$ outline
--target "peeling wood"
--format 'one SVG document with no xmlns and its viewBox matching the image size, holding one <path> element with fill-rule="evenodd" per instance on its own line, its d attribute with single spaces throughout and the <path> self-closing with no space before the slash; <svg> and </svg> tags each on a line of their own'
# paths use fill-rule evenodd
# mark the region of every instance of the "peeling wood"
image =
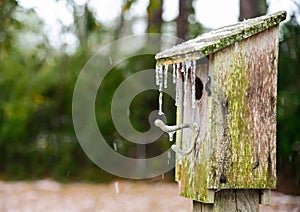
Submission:
<svg viewBox="0 0 300 212">
<path fill-rule="evenodd" d="M 225 188 L 275 188 L 276 184 L 276 112 L 277 90 L 277 63 L 278 51 L 277 47 L 278 39 L 278 28 L 274 27 L 241 42 L 237 45 L 233 45 L 213 55 L 212 64 L 213 69 L 211 73 L 213 81 L 213 91 L 210 122 L 212 123 L 212 135 L 211 139 L 215 149 L 210 161 L 210 168 L 211 166 L 208 188 L 212 189 Z M 224 174 L 226 177 L 226 183 L 221 183 L 219 178 Z"/>
<path fill-rule="evenodd" d="M 209 212 L 213 211 L 216 212 L 239 211 L 245 211 L 258 212 L 259 210 L 259 191 L 257 190 L 246 189 L 240 190 L 227 189 L 225 190 L 221 190 L 215 194 L 215 200 L 214 204 L 200 203 L 202 202 L 193 201 L 193 211 L 196 212 Z"/>
<path fill-rule="evenodd" d="M 270 204 L 271 202 L 271 189 L 266 189 L 258 191 L 260 192 L 259 204 Z"/>
<path fill-rule="evenodd" d="M 181 182 L 180 191 L 181 195 L 201 202 L 214 203 L 214 195 L 210 195 L 214 190 L 223 189 L 258 189 L 275 188 L 276 182 L 276 109 L 277 89 L 278 26 L 270 29 L 244 40 L 238 44 L 230 46 L 210 56 L 206 64 L 197 64 L 196 76 L 201 80 L 203 87 L 201 99 L 197 101 L 196 109 L 191 109 L 190 97 L 191 93 L 189 89 L 187 95 L 187 104 L 184 108 L 182 103 L 177 109 L 177 124 L 197 122 L 200 127 L 200 134 L 194 150 L 189 156 L 183 157 L 182 165 L 177 163 L 176 170 L 176 180 Z M 184 149 L 188 148 L 195 136 L 190 129 L 185 129 L 177 135 L 177 145 Z M 211 80 L 211 97 L 205 89 L 209 76 Z M 181 99 L 184 95 L 181 90 Z M 189 88 L 192 84 L 188 83 Z"/>
<path fill-rule="evenodd" d="M 187 81 L 188 88 L 185 92 L 183 76 L 180 85 L 181 89 L 179 93 L 180 99 L 177 109 L 177 125 L 184 123 L 196 123 L 199 127 L 199 135 L 190 129 L 184 129 L 176 133 L 176 145 L 182 149 L 187 149 L 193 142 L 197 138 L 193 151 L 188 155 L 176 159 L 176 174 L 175 179 L 180 183 L 180 195 L 194 200 L 194 207 L 200 211 L 211 211 L 211 205 L 214 211 L 221 211 L 220 206 L 243 211 L 250 208 L 257 212 L 259 203 L 269 203 L 270 190 L 276 186 L 276 118 L 277 84 L 278 40 L 279 23 L 286 17 L 286 12 L 279 12 L 272 15 L 249 20 L 235 25 L 225 27 L 174 47 L 156 55 L 158 65 L 197 59 L 196 75 L 198 79 L 196 89 L 196 108 L 192 108 L 191 97 L 192 93 L 191 78 Z M 182 104 L 185 97 L 186 105 Z"/>
</svg>

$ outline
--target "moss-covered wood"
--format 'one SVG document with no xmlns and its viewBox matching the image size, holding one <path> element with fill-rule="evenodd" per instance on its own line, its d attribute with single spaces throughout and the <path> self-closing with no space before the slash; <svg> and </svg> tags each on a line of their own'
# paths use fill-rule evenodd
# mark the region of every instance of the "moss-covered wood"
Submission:
<svg viewBox="0 0 300 212">
<path fill-rule="evenodd" d="M 278 41 L 278 25 L 217 52 L 209 56 L 210 58 L 209 64 L 201 64 L 197 66 L 197 76 L 205 86 L 211 77 L 211 95 L 209 96 L 206 90 L 202 89 L 202 97 L 197 102 L 197 107 L 192 110 L 190 100 L 191 89 L 184 95 L 181 90 L 181 96 L 186 95 L 188 100 L 186 106 L 181 105 L 177 110 L 177 124 L 195 122 L 199 124 L 200 132 L 194 151 L 189 155 L 183 157 L 182 164 L 177 163 L 176 170 L 176 180 L 180 182 L 180 194 L 185 197 L 208 203 L 214 203 L 214 190 L 223 189 L 260 189 L 275 188 L 276 184 L 276 104 Z M 184 149 L 188 148 L 195 136 L 190 129 L 185 129 L 177 135 L 177 145 Z"/>
<path fill-rule="evenodd" d="M 273 27 L 254 36 L 226 48 L 212 55 L 212 69 L 209 71 L 212 78 L 212 94 L 210 107 L 210 115 L 209 119 L 212 145 L 214 149 L 213 154 L 209 160 L 210 162 L 209 178 L 207 186 L 212 189 L 227 188 L 275 188 L 276 184 L 276 115 L 277 81 L 278 33 L 278 27 Z M 222 177 L 227 180 L 221 180 Z"/>
<path fill-rule="evenodd" d="M 157 54 L 158 64 L 166 64 L 197 59 L 196 75 L 201 86 L 197 85 L 195 89 L 201 92 L 201 98 L 196 99 L 196 108 L 192 109 L 191 97 L 192 91 L 190 78 L 188 78 L 188 90 L 184 92 L 184 79 L 180 84 L 181 88 L 179 93 L 181 102 L 177 109 L 177 124 L 188 123 L 197 123 L 199 127 L 199 136 L 195 135 L 195 132 L 189 129 L 184 129 L 176 134 L 176 144 L 183 149 L 187 149 L 196 137 L 197 139 L 193 150 L 189 155 L 177 158 L 175 179 L 179 182 L 181 195 L 203 203 L 215 203 L 217 193 L 223 189 L 247 189 L 254 191 L 260 190 L 252 200 L 255 204 L 258 197 L 263 204 L 268 202 L 269 194 L 268 190 L 276 187 L 276 118 L 277 84 L 278 36 L 279 22 L 285 19 L 286 12 L 279 12 L 272 15 L 245 21 L 236 25 L 225 27 L 174 47 L 161 53 Z M 208 63 L 203 63 L 204 60 L 197 60 L 204 57 L 209 59 Z M 187 101 L 185 106 L 183 102 L 184 97 Z"/>
<path fill-rule="evenodd" d="M 184 129 L 177 136 L 176 144 L 183 149 L 187 149 L 192 142 L 197 136 L 197 142 L 194 151 L 187 156 L 183 156 L 181 164 L 177 162 L 176 169 L 176 178 L 180 183 L 180 194 L 185 197 L 205 202 L 209 202 L 213 203 L 214 195 L 212 191 L 208 190 L 207 186 L 208 180 L 208 171 L 209 159 L 212 152 L 209 139 L 208 120 L 208 95 L 205 89 L 197 90 L 203 94 L 200 99 L 196 100 L 197 106 L 195 109 L 191 109 L 191 84 L 188 80 L 188 86 L 189 88 L 186 94 L 183 93 L 183 89 L 181 89 L 181 96 L 186 96 L 186 106 L 183 105 L 183 97 L 181 103 L 177 111 L 177 117 L 181 117 L 177 120 L 177 124 L 186 123 L 197 123 L 200 128 L 199 137 L 190 129 Z M 201 84 L 202 82 L 202 86 L 206 84 L 208 80 L 208 73 L 209 67 L 208 63 L 197 64 L 196 76 Z"/>
</svg>

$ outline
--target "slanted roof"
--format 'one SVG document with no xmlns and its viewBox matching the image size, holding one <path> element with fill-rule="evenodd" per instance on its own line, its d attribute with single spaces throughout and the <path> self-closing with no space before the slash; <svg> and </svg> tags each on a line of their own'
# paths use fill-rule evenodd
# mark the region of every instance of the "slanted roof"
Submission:
<svg viewBox="0 0 300 212">
<path fill-rule="evenodd" d="M 176 62 L 180 62 L 187 59 L 199 59 L 235 43 L 258 33 L 272 27 L 278 25 L 282 21 L 286 19 L 286 11 L 282 11 L 269 15 L 263 16 L 256 18 L 246 20 L 233 25 L 226 26 L 212 31 L 201 35 L 194 39 L 184 42 L 164 51 L 158 53 L 155 57 L 158 64 L 168 64 Z"/>
</svg>

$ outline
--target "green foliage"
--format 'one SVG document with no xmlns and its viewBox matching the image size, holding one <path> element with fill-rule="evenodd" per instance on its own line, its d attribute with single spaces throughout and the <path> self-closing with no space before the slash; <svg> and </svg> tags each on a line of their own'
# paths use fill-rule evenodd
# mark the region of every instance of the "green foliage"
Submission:
<svg viewBox="0 0 300 212">
<path fill-rule="evenodd" d="M 188 39 L 192 39 L 202 34 L 203 32 L 204 34 L 204 29 L 202 25 L 200 23 L 193 21 L 191 21 L 188 27 L 188 32 L 187 37 Z"/>
<path fill-rule="evenodd" d="M 6 0 L 8 1 L 1 0 L 0 3 L 0 56 L 4 56 L 3 55 L 5 48 L 10 48 L 12 36 L 12 32 L 16 26 L 17 27 L 19 25 L 18 21 L 12 17 L 12 14 L 15 9 L 17 5 L 17 2 L 14 0 Z"/>
<path fill-rule="evenodd" d="M 278 93 L 278 143 L 279 165 L 290 171 L 292 176 L 296 178 L 300 185 L 300 165 L 299 167 L 300 159 L 300 123 L 298 119 L 300 116 L 300 72 L 298 71 L 300 66 L 300 26 L 296 21 L 296 17 L 292 16 L 290 21 L 282 27 L 282 39 L 280 43 L 279 68 Z"/>
<path fill-rule="evenodd" d="M 113 177 L 97 167 L 90 161 L 82 150 L 75 135 L 72 120 L 72 100 L 73 90 L 78 74 L 91 55 L 86 48 L 98 43 L 103 31 L 99 30 L 100 25 L 95 19 L 89 8 L 84 6 L 85 15 L 74 14 L 74 28 L 64 28 L 63 31 L 69 31 L 75 34 L 80 42 L 80 46 L 74 54 L 67 54 L 63 52 L 64 48 L 58 50 L 51 47 L 43 30 L 43 24 L 32 10 L 26 10 L 19 8 L 10 14 L 9 18 L 12 25 L 5 25 L 5 29 L 0 32 L 6 34 L 1 42 L 6 45 L 1 45 L 0 84 L 0 177 L 4 179 L 33 179 L 48 177 L 63 181 L 74 180 L 105 181 Z M 96 105 L 96 111 L 99 129 L 106 139 L 109 145 L 113 146 L 113 142 L 117 141 L 123 146 L 119 150 L 122 154 L 135 157 L 137 145 L 123 139 L 114 128 L 110 113 L 110 102 L 117 87 L 127 76 L 141 70 L 155 67 L 154 55 L 133 57 L 115 67 L 105 78 L 99 89 Z M 157 92 L 151 91 L 141 94 L 135 98 L 131 106 L 132 113 L 131 118 L 134 127 L 141 131 L 147 130 L 149 126 L 148 119 L 149 114 L 157 108 Z M 166 137 L 162 137 L 161 142 L 156 142 L 147 146 L 147 155 L 153 156 L 160 154 L 170 147 L 171 143 L 167 141 Z M 29 32 L 32 40 L 37 41 L 40 37 L 45 38 L 40 42 L 29 42 L 26 36 Z M 82 31 L 78 30 L 82 25 L 82 20 L 89 24 Z M 17 22 L 18 16 L 25 16 L 22 22 Z M 175 114 L 174 108 L 168 113 Z M 169 97 L 165 102 L 172 102 Z"/>
<path fill-rule="evenodd" d="M 146 70 L 155 67 L 155 62 L 154 55 L 142 55 L 129 58 L 124 62 L 119 64 L 107 74 L 98 90 L 98 93 L 96 103 L 96 116 L 99 128 L 102 134 L 110 146 L 113 147 L 113 143 L 115 143 L 119 146 L 118 151 L 122 154 L 133 158 L 137 156 L 136 154 L 138 145 L 124 139 L 116 130 L 110 114 L 111 104 L 112 99 L 115 92 L 118 87 L 126 77 L 131 75 L 141 70 Z M 150 126 L 148 119 L 151 112 L 158 109 L 157 95 L 158 96 L 157 90 L 156 92 L 151 90 L 141 93 L 132 100 L 130 107 L 130 120 L 133 127 L 137 130 L 141 132 L 147 131 Z M 158 155 L 170 148 L 171 144 L 164 136 L 159 141 L 146 145 L 146 153 L 150 158 Z M 166 96 L 164 99 L 164 105 L 167 105 L 165 110 L 166 114 L 170 115 L 168 118 L 170 123 L 175 123 L 175 113 L 174 100 Z"/>
<path fill-rule="evenodd" d="M 92 171 L 97 176 L 100 171 L 90 162 L 81 149 L 78 143 L 73 130 L 71 115 L 73 87 L 78 74 L 89 57 L 87 52 L 79 49 L 75 54 L 71 55 L 60 53 L 50 47 L 46 38 L 41 42 L 32 42 L 26 40 L 26 45 L 21 45 L 28 32 L 33 40 L 40 37 L 47 37 L 42 30 L 43 26 L 41 22 L 32 10 L 27 11 L 20 8 L 9 12 L 1 8 L 0 18 L 5 17 L 1 23 L 1 37 L 0 91 L 0 176 L 6 179 L 21 179 L 25 178 L 32 179 L 44 177 L 51 177 L 61 180 L 79 179 Z M 18 16 L 25 16 L 23 22 L 17 21 Z M 11 25 L 4 25 L 7 21 Z M 102 176 L 108 176 L 105 172 Z"/>
</svg>

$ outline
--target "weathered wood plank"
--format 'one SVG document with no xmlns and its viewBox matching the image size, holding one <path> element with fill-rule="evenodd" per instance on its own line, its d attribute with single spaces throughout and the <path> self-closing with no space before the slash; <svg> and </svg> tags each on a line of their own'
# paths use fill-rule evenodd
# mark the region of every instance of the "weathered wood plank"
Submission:
<svg viewBox="0 0 300 212">
<path fill-rule="evenodd" d="M 197 138 L 195 149 L 191 154 L 182 158 L 182 165 L 177 165 L 177 170 L 180 170 L 180 182 L 181 186 L 180 193 L 182 196 L 205 202 L 213 202 L 214 197 L 213 192 L 207 189 L 208 172 L 207 171 L 210 151 L 211 147 L 209 146 L 208 135 L 208 110 L 207 103 L 209 97 L 204 87 L 208 80 L 208 61 L 202 60 L 197 64 L 196 75 L 198 84 L 196 92 L 197 99 L 196 97 L 196 108 L 191 110 L 191 84 L 189 80 L 187 93 L 183 95 L 186 99 L 186 105 L 184 106 L 182 100 L 181 105 L 183 107 L 182 116 L 182 123 L 198 123 L 200 131 L 198 136 L 189 129 L 184 129 L 182 132 L 182 143 L 180 140 L 177 144 L 182 144 L 181 149 L 188 149 L 193 140 Z M 177 124 L 181 124 L 179 121 Z"/>
<path fill-rule="evenodd" d="M 271 202 L 271 189 L 262 189 L 264 190 L 260 190 L 260 195 L 259 204 L 270 204 Z"/>
<path fill-rule="evenodd" d="M 214 204 L 208 203 L 196 202 L 198 201 L 193 200 L 193 212 L 212 212 L 214 208 Z"/>
<path fill-rule="evenodd" d="M 193 211 L 196 212 L 215 212 L 240 211 L 255 212 L 259 211 L 259 194 L 258 190 L 253 190 L 241 189 L 237 190 L 227 189 L 225 190 L 221 190 L 215 194 L 215 203 L 213 204 L 201 203 L 202 202 L 193 201 Z"/>
<path fill-rule="evenodd" d="M 275 188 L 276 182 L 276 116 L 277 82 L 278 30 L 277 26 L 244 40 L 238 44 L 230 46 L 210 56 L 210 65 L 206 63 L 198 64 L 196 74 L 202 83 L 201 98 L 196 101 L 197 105 L 195 109 L 191 109 L 191 84 L 188 80 L 188 90 L 185 95 L 181 88 L 181 104 L 177 109 L 177 124 L 186 123 L 195 123 L 199 125 L 200 133 L 193 152 L 189 155 L 183 157 L 182 164 L 176 164 L 176 180 L 180 182 L 180 194 L 185 197 L 204 202 L 213 203 L 214 197 L 212 189 L 255 188 L 259 189 L 270 188 Z M 190 129 L 185 129 L 177 134 L 177 145 L 186 150 L 196 137 Z M 205 90 L 209 77 L 211 82 L 210 94 Z M 186 106 L 183 105 L 183 98 L 186 98 Z M 257 64 L 255 58 L 260 58 Z"/>
<path fill-rule="evenodd" d="M 211 141 L 214 148 L 214 153 L 210 160 L 210 174 L 208 182 L 208 188 L 212 189 L 227 188 L 275 188 L 276 184 L 276 112 L 277 90 L 278 27 L 274 27 L 244 40 L 237 45 L 233 45 L 214 54 L 212 60 L 212 64 L 213 70 L 210 71 L 212 79 L 212 95 L 210 123 L 211 127 Z"/>
</svg>

